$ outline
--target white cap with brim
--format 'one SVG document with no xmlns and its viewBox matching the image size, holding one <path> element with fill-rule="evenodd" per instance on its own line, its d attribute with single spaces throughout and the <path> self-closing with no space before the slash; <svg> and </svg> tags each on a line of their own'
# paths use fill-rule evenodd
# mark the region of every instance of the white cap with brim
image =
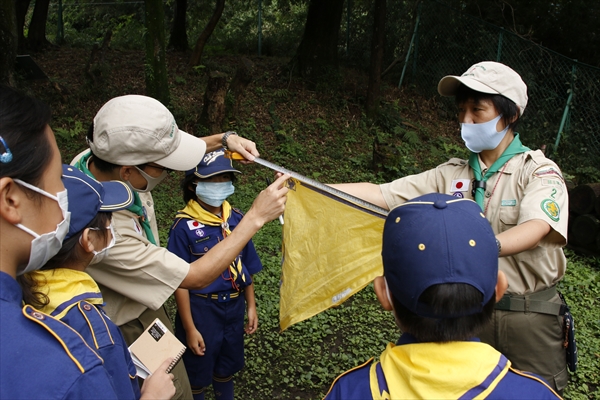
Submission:
<svg viewBox="0 0 600 400">
<path fill-rule="evenodd" d="M 504 64 L 489 61 L 485 61 L 473 65 L 464 73 L 460 77 L 451 75 L 443 77 L 438 84 L 438 91 L 441 96 L 454 96 L 461 83 L 473 90 L 478 92 L 492 94 L 499 94 L 513 101 L 519 107 L 521 116 L 526 107 L 528 101 L 527 90 L 527 86 L 516 72 Z"/>
<path fill-rule="evenodd" d="M 119 165 L 139 165 L 152 162 L 172 170 L 185 171 L 194 167 L 200 162 L 206 150 L 206 144 L 203 140 L 178 129 L 175 119 L 169 110 L 157 100 L 150 97 L 138 95 L 127 95 L 114 98 L 109 101 L 99 110 L 94 119 L 93 141 L 88 142 L 94 155 L 105 161 Z"/>
</svg>

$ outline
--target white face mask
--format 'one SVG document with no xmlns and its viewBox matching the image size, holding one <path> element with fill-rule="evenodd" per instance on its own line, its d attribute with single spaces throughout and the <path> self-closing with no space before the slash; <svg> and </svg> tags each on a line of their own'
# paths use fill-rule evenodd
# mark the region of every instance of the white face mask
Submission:
<svg viewBox="0 0 600 400">
<path fill-rule="evenodd" d="M 220 207 L 225 200 L 235 192 L 235 188 L 230 180 L 226 182 L 198 182 L 196 186 L 196 194 L 200 200 L 209 205 L 215 207 Z"/>
<path fill-rule="evenodd" d="M 103 249 L 99 251 L 91 251 L 94 255 L 92 259 L 88 265 L 93 265 L 101 262 L 104 258 L 108 256 L 110 248 L 111 248 L 115 245 L 116 239 L 112 224 L 110 224 L 106 229 L 110 230 L 111 234 L 111 242 Z M 102 228 L 88 228 L 91 230 L 99 230 Z M 80 245 L 81 243 L 81 236 L 80 238 Z"/>
<path fill-rule="evenodd" d="M 496 148 L 502 140 L 508 131 L 508 125 L 500 132 L 496 131 L 497 123 L 503 115 L 498 115 L 497 117 L 490 121 L 484 123 L 472 124 L 461 123 L 461 135 L 468 149 L 475 153 L 479 153 L 484 150 L 492 150 Z"/>
<path fill-rule="evenodd" d="M 49 259 L 56 255 L 61 248 L 63 240 L 68 233 L 71 213 L 68 210 L 68 203 L 67 190 L 59 192 L 55 196 L 37 187 L 17 179 L 13 179 L 16 183 L 27 188 L 54 200 L 58 203 L 62 213 L 63 219 L 57 226 L 56 230 L 40 235 L 21 224 L 16 224 L 15 226 L 33 236 L 34 238 L 31 243 L 31 247 L 29 260 L 27 266 L 19 265 L 17 271 L 17 275 L 19 275 L 39 269 L 45 265 Z"/>
<path fill-rule="evenodd" d="M 147 184 L 145 189 L 139 189 L 135 188 L 131 188 L 140 193 L 144 193 L 149 192 L 161 182 L 165 179 L 168 174 L 166 170 L 163 170 L 160 176 L 155 178 L 151 176 L 146 173 L 141 169 L 136 166 L 135 167 L 146 180 Z"/>
</svg>

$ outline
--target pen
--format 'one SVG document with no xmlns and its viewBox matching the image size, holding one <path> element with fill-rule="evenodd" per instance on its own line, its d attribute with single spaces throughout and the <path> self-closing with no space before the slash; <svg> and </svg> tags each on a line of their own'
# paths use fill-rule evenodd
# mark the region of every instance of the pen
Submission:
<svg viewBox="0 0 600 400">
<path fill-rule="evenodd" d="M 279 221 L 282 226 L 284 223 L 283 215 L 280 215 L 279 217 Z M 264 178 L 266 179 L 267 186 L 269 186 L 271 183 L 270 179 L 268 177 Z"/>
</svg>

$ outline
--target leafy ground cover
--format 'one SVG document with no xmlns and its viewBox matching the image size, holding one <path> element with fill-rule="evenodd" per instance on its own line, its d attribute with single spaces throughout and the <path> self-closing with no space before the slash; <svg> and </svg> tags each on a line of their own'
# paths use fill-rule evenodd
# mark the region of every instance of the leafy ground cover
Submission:
<svg viewBox="0 0 600 400">
<path fill-rule="evenodd" d="M 252 58 L 255 65 L 254 78 L 242 103 L 239 115 L 228 119 L 228 127 L 255 141 L 263 158 L 323 182 L 382 182 L 428 169 L 451 157 L 466 157 L 454 118 L 445 114 L 435 100 L 424 99 L 407 89 L 400 90 L 392 85 L 384 87 L 381 119 L 376 123 L 366 120 L 362 114 L 367 81 L 366 75 L 348 68 L 324 81 L 306 85 L 289 75 L 286 59 Z M 396 340 L 399 334 L 390 313 L 381 310 L 370 285 L 345 303 L 281 332 L 278 324 L 281 226 L 275 221 L 268 224 L 253 239 L 264 264 L 264 270 L 256 276 L 256 292 L 259 321 L 258 333 L 246 338 L 246 367 L 236 378 L 236 397 L 255 399 L 310 399 L 322 397 L 338 374 L 380 354 L 387 342 Z M 144 93 L 143 54 L 139 52 L 108 51 L 101 62 L 93 68 L 95 83 L 85 73 L 88 54 L 86 50 L 62 49 L 37 55 L 35 59 L 51 78 L 50 82 L 24 83 L 24 88 L 51 104 L 54 112 L 53 126 L 66 162 L 85 147 L 85 132 L 96 111 L 109 99 L 120 94 Z M 580 365 L 564 395 L 571 399 L 600 398 L 600 259 L 584 258 L 568 250 L 569 264 L 566 277 L 560 284 L 576 319 Z M 230 57 L 212 57 L 206 61 L 206 68 L 187 70 L 185 56 L 171 52 L 168 56 L 172 95 L 172 108 L 180 128 L 200 136 L 207 133 L 199 123 L 206 69 L 219 69 L 233 77 L 237 60 Z M 154 190 L 161 242 L 166 243 L 169 226 L 176 210 L 183 205 L 178 184 L 183 174 L 175 174 Z M 258 165 L 239 166 L 243 173 L 230 200 L 234 206 L 246 210 L 273 172 Z M 171 299 L 167 305 L 172 314 L 175 307 Z"/>
</svg>

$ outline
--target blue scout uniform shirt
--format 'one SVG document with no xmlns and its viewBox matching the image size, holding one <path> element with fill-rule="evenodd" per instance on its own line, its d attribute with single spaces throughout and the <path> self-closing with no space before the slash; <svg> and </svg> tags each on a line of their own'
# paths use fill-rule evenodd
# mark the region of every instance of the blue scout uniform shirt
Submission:
<svg viewBox="0 0 600 400">
<path fill-rule="evenodd" d="M 370 361 L 365 364 L 348 371 L 337 378 L 325 398 L 329 400 L 413 398 L 445 398 L 468 399 L 476 397 L 490 399 L 555 399 L 560 398 L 542 379 L 532 374 L 512 369 L 510 361 L 490 346 L 477 340 L 445 343 L 418 343 L 414 337 L 404 333 L 396 346 L 390 343 L 381 355 L 379 363 Z"/>
<path fill-rule="evenodd" d="M 169 236 L 167 249 L 189 263 L 191 263 L 201 257 L 217 244 L 224 239 L 223 227 L 207 225 L 205 221 L 190 218 L 180 217 L 174 220 Z M 238 274 L 234 284 L 241 290 L 252 283 L 251 275 L 261 271 L 262 265 L 251 239 L 236 259 L 233 264 L 241 263 L 242 274 Z M 237 291 L 232 282 L 233 276 L 231 268 L 221 273 L 221 279 L 217 279 L 202 290 L 189 290 L 190 294 L 200 293 L 205 294 L 227 291 Z M 230 231 L 234 229 L 244 216 L 239 210 L 231 208 L 230 216 L 226 222 Z"/>
<path fill-rule="evenodd" d="M 46 283 L 43 289 L 51 302 L 39 310 L 58 319 L 71 327 L 81 335 L 88 345 L 100 355 L 104 361 L 103 365 L 111 378 L 113 388 L 119 399 L 139 399 L 141 395 L 139 386 L 136 376 L 136 369 L 131 357 L 126 343 L 119 329 L 105 314 L 102 308 L 103 299 L 99 288 L 94 280 L 85 272 L 62 268 L 34 272 L 38 276 L 43 276 L 42 281 Z"/>
<path fill-rule="evenodd" d="M 110 378 L 102 365 L 102 359 L 93 350 L 89 348 L 78 334 L 65 324 L 36 310 L 29 306 L 22 307 L 22 292 L 17 282 L 7 274 L 0 271 L 0 399 L 86 399 L 90 398 L 117 399 L 118 395 L 113 390 Z"/>
</svg>

